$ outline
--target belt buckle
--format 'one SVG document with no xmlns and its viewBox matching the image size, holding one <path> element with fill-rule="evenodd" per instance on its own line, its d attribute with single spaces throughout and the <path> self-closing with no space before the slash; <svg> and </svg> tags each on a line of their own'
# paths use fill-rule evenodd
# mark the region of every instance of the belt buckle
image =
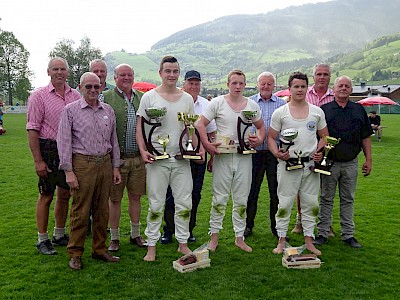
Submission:
<svg viewBox="0 0 400 300">
<path fill-rule="evenodd" d="M 103 156 L 96 157 L 96 161 L 95 159 L 96 164 L 99 164 L 103 162 L 104 158 Z"/>
</svg>

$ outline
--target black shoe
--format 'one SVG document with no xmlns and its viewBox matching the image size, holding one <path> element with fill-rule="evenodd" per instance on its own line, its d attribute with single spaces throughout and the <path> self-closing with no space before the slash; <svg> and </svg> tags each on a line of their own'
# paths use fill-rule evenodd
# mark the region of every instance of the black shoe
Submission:
<svg viewBox="0 0 400 300">
<path fill-rule="evenodd" d="M 67 246 L 67 245 L 69 241 L 69 236 L 66 234 L 65 234 L 60 238 L 56 239 L 54 235 L 52 239 L 52 244 L 59 246 Z"/>
<path fill-rule="evenodd" d="M 320 235 L 316 237 L 313 242 L 314 245 L 320 245 L 324 244 L 328 242 L 328 238 L 324 237 Z"/>
<path fill-rule="evenodd" d="M 349 245 L 350 247 L 355 248 L 362 248 L 362 245 L 358 243 L 356 239 L 353 237 L 350 238 L 342 241 L 345 243 Z"/>
<path fill-rule="evenodd" d="M 251 228 L 246 227 L 244 233 L 244 237 L 249 237 L 253 233 Z"/>
<path fill-rule="evenodd" d="M 57 252 L 54 248 L 52 244 L 49 239 L 46 240 L 41 242 L 36 245 L 38 251 L 45 255 L 53 255 L 57 254 Z"/>
<path fill-rule="evenodd" d="M 190 233 L 190 235 L 188 239 L 189 244 L 190 243 L 194 243 L 198 241 L 197 240 L 195 236 L 194 237 L 193 233 Z"/>
<path fill-rule="evenodd" d="M 163 232 L 165 233 L 161 236 L 160 240 L 161 244 L 167 244 L 172 243 L 172 233 L 167 232 Z"/>
</svg>

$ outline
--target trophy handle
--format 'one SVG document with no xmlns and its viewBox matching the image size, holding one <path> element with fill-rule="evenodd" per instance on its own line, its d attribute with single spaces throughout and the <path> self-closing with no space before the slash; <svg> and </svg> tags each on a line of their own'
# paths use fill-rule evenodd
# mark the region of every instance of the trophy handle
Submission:
<svg viewBox="0 0 400 300">
<path fill-rule="evenodd" d="M 244 140 L 245 134 L 247 130 L 250 126 L 250 124 L 243 121 L 241 117 L 239 115 L 237 125 L 237 132 L 239 143 L 238 151 L 239 153 L 243 153 L 244 150 L 249 150 L 252 149 L 248 146 L 246 144 Z M 243 132 L 242 132 L 241 128 L 242 124 L 245 125 Z"/>
<path fill-rule="evenodd" d="M 187 126 L 185 124 L 185 130 L 182 131 L 179 141 L 179 146 L 181 154 L 185 153 L 186 151 L 182 145 L 184 136 L 187 134 L 187 130 L 188 130 Z M 198 142 L 196 148 L 194 149 L 194 153 L 199 153 L 200 147 L 200 135 L 196 127 L 194 133 L 195 134 L 198 140 Z"/>
<path fill-rule="evenodd" d="M 153 122 L 149 121 L 143 117 L 141 118 L 142 122 L 142 133 L 148 152 L 154 155 L 154 154 L 158 155 L 162 155 L 162 153 L 156 150 L 152 144 L 151 139 L 153 133 L 156 128 L 161 126 L 161 122 L 151 123 Z M 144 124 L 149 124 L 147 125 L 152 126 L 149 133 L 148 137 L 147 137 Z"/>
</svg>

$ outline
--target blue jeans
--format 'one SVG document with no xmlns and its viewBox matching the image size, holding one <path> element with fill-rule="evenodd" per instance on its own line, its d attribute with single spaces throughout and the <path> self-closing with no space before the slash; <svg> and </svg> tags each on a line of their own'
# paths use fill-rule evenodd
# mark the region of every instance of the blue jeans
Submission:
<svg viewBox="0 0 400 300">
<path fill-rule="evenodd" d="M 279 201 L 277 193 L 277 188 L 278 184 L 277 179 L 277 160 L 269 150 L 264 151 L 253 154 L 252 159 L 253 164 L 252 173 L 252 183 L 247 205 L 247 212 L 246 227 L 252 229 L 254 226 L 254 221 L 257 210 L 257 204 L 260 190 L 265 174 L 267 178 L 269 194 L 270 196 L 270 225 L 272 234 L 276 234 L 276 222 L 275 218 L 278 208 Z"/>
<path fill-rule="evenodd" d="M 196 224 L 197 209 L 201 199 L 201 192 L 203 184 L 207 163 L 200 164 L 195 162 L 191 160 L 190 163 L 193 182 L 192 199 L 192 207 L 190 220 L 189 225 L 189 231 L 191 234 Z M 172 235 L 175 231 L 174 221 L 175 207 L 174 199 L 172 195 L 172 191 L 170 185 L 167 190 L 165 207 L 164 214 L 164 218 L 165 224 L 163 227 L 164 233 Z"/>
</svg>

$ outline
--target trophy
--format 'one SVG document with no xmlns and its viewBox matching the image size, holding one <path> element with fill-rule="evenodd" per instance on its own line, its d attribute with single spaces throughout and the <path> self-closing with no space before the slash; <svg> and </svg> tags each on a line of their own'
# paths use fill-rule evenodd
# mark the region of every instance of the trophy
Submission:
<svg viewBox="0 0 400 300">
<path fill-rule="evenodd" d="M 281 135 L 280 140 L 280 148 L 284 149 L 283 150 L 283 152 L 285 152 L 289 150 L 290 146 L 294 145 L 293 139 L 294 140 L 298 135 L 298 130 L 294 128 L 290 128 L 282 131 L 280 135 Z"/>
<path fill-rule="evenodd" d="M 333 149 L 340 141 L 340 138 L 336 138 L 328 136 L 324 136 L 323 138 L 326 142 L 326 145 L 318 151 L 324 151 L 324 155 L 322 160 L 320 163 L 316 162 L 315 161 L 315 166 L 313 170 L 315 172 L 327 175 L 331 175 L 331 172 L 329 171 L 333 164 L 333 159 L 328 159 L 328 155 L 329 151 Z"/>
<path fill-rule="evenodd" d="M 186 114 L 183 112 L 178 112 L 178 121 L 183 121 L 185 127 L 180 137 L 179 142 L 180 151 L 182 155 L 182 158 L 187 159 L 199 160 L 203 158 L 198 154 L 200 147 L 200 136 L 198 131 L 194 125 L 196 121 L 200 119 L 201 116 L 196 114 Z M 193 147 L 193 134 L 196 134 L 198 142 L 196 148 Z M 186 150 L 183 145 L 183 141 L 184 137 L 188 132 L 188 140 L 186 144 Z"/>
<path fill-rule="evenodd" d="M 290 146 L 294 145 L 293 139 L 294 140 L 298 135 L 298 130 L 294 128 L 288 128 L 290 129 L 286 129 L 281 132 L 280 143 L 280 148 L 282 148 L 282 151 L 285 152 L 289 150 Z M 304 164 L 301 159 L 302 152 L 300 149 L 299 151 L 295 151 L 294 154 L 298 157 L 296 158 L 290 158 L 286 162 L 286 170 L 289 171 L 297 169 L 301 169 L 304 168 Z"/>
<path fill-rule="evenodd" d="M 156 160 L 165 159 L 170 157 L 166 152 L 166 146 L 169 141 L 169 136 L 165 137 L 158 136 L 157 139 L 160 144 L 163 145 L 164 153 L 161 153 L 155 149 L 152 143 L 152 136 L 156 128 L 162 126 L 161 121 L 167 112 L 166 108 L 151 107 L 144 110 L 149 118 L 147 121 L 143 116 L 142 119 L 142 133 L 148 152 L 154 155 Z M 151 128 L 148 135 L 146 135 L 145 124 L 151 126 Z M 153 119 L 156 122 L 152 122 Z"/>
<path fill-rule="evenodd" d="M 252 126 L 252 122 L 256 115 L 257 115 L 257 111 L 251 110 L 243 110 L 242 109 L 241 114 L 242 117 L 238 116 L 237 127 L 237 131 L 239 143 L 239 146 L 237 147 L 238 153 L 243 154 L 249 154 L 256 153 L 256 150 L 250 147 L 248 141 L 246 143 L 245 139 L 250 135 L 248 134 L 247 133 L 248 129 Z M 242 125 L 244 125 L 244 129 L 242 129 Z"/>
</svg>

